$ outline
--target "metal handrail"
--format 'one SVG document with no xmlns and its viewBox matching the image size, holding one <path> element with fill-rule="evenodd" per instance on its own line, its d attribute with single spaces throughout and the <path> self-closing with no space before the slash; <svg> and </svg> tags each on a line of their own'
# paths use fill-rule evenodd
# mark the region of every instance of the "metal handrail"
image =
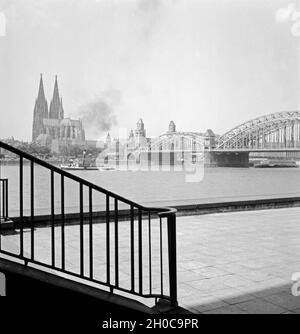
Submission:
<svg viewBox="0 0 300 334">
<path fill-rule="evenodd" d="M 176 209 L 165 207 L 146 207 L 101 187 L 44 161 L 5 143 L 0 141 L 0 148 L 15 154 L 19 157 L 19 187 L 20 201 L 19 206 L 20 212 L 20 216 L 16 224 L 20 231 L 20 254 L 13 254 L 1 249 L 1 223 L 0 226 L 0 252 L 18 257 L 24 260 L 26 264 L 30 262 L 75 276 L 89 280 L 109 287 L 112 293 L 114 289 L 145 297 L 163 298 L 171 301 L 172 306 L 177 306 L 177 278 L 176 255 Z M 34 168 L 35 164 L 44 167 L 50 171 L 51 219 L 51 264 L 43 263 L 35 260 L 35 233 L 34 214 L 35 210 L 34 199 Z M 65 179 L 69 179 L 78 183 L 79 187 L 79 201 L 80 207 L 79 211 L 80 239 L 80 274 L 65 270 L 65 200 L 64 196 L 65 190 Z M 107 281 L 100 281 L 94 278 L 93 255 L 93 191 L 106 195 L 106 267 Z M 130 244 L 131 288 L 129 289 L 122 287 L 119 280 L 119 229 L 118 225 L 119 221 L 119 216 L 118 201 L 130 206 Z M 160 293 L 153 293 L 152 289 L 151 226 L 151 213 L 156 213 L 159 220 L 160 230 L 161 288 Z M 31 229 L 30 256 L 24 255 L 24 242 L 23 229 L 24 225 L 23 196 L 23 166 L 24 158 L 30 162 L 30 215 Z M 60 175 L 61 179 L 61 219 L 59 223 L 61 226 L 61 267 L 57 266 L 55 262 L 55 220 L 54 199 L 55 195 L 54 190 L 54 174 Z M 88 212 L 89 234 L 89 276 L 85 275 L 84 270 L 85 266 L 84 253 L 84 238 L 83 225 L 84 221 L 83 206 L 83 192 L 84 186 L 88 188 L 88 195 L 89 208 Z M 143 221 L 145 214 L 148 218 L 149 244 L 149 293 L 144 293 L 143 274 Z M 163 285 L 164 277 L 163 272 L 162 221 L 165 217 L 167 220 L 169 294 L 165 294 Z M 113 284 L 110 275 L 111 271 L 110 250 L 114 246 L 114 275 L 115 275 Z M 115 241 L 113 246 L 110 242 L 110 223 L 114 223 L 114 231 Z M 136 255 L 138 259 L 138 289 L 136 288 L 135 277 L 135 267 Z M 138 250 L 137 255 L 135 249 L 135 242 L 134 238 L 137 232 L 138 239 Z M 114 199 L 114 208 L 110 208 L 110 198 Z M 136 217 L 138 224 L 138 229 L 136 233 L 134 224 Z M 111 222 L 111 212 L 114 212 L 114 220 Z"/>
<path fill-rule="evenodd" d="M 174 214 L 178 211 L 172 208 L 166 207 L 146 207 L 119 195 L 106 189 L 94 184 L 71 173 L 61 169 L 34 156 L 20 150 L 1 141 L 0 142 L 0 148 L 7 150 L 20 156 L 24 159 L 26 159 L 40 165 L 68 178 L 81 183 L 86 186 L 103 193 L 111 197 L 117 198 L 119 200 L 129 205 L 132 205 L 143 210 L 148 211 L 154 211 L 154 212 L 158 211 L 162 213 L 167 213 Z"/>
</svg>

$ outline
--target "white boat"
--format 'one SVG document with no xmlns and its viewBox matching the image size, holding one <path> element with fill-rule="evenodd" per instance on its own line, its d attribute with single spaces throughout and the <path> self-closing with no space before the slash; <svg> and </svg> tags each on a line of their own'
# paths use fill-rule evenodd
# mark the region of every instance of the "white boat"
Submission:
<svg viewBox="0 0 300 334">
<path fill-rule="evenodd" d="M 85 170 L 83 171 L 88 170 L 98 170 L 98 167 L 94 166 L 72 165 L 65 165 L 61 164 L 60 167 L 61 169 L 66 170 Z"/>
<path fill-rule="evenodd" d="M 98 167 L 91 164 L 92 163 L 87 163 L 84 159 L 81 163 L 77 160 L 70 159 L 68 163 L 64 163 L 60 165 L 60 168 L 64 170 L 85 170 L 83 171 L 90 170 L 98 170 Z"/>
</svg>

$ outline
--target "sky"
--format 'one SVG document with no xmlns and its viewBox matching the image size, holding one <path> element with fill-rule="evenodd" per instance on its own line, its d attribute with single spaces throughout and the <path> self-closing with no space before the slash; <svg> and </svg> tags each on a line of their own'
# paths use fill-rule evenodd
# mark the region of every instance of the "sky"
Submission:
<svg viewBox="0 0 300 334">
<path fill-rule="evenodd" d="M 171 119 L 176 123 L 177 130 L 202 132 L 209 128 L 220 135 L 244 121 L 266 114 L 286 110 L 299 110 L 299 73 L 300 10 L 298 1 L 285 0 L 52 0 L 0 0 L 0 138 L 13 137 L 24 140 L 31 140 L 33 108 L 37 96 L 40 72 L 43 76 L 46 96 L 50 105 L 56 74 L 66 116 L 83 119 L 88 139 L 102 139 L 108 130 L 116 137 L 120 128 L 134 129 L 139 118 L 144 120 L 148 137 L 156 136 L 165 132 Z"/>
</svg>

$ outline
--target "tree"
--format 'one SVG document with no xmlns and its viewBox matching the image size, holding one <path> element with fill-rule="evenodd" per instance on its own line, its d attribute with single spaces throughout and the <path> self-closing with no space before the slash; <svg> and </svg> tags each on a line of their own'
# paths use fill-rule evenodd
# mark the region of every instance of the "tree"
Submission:
<svg viewBox="0 0 300 334">
<path fill-rule="evenodd" d="M 40 157 L 44 157 L 49 156 L 51 152 L 50 148 L 38 144 L 33 142 L 34 143 L 30 143 L 22 142 L 17 144 L 16 143 L 15 147 L 29 154 Z"/>
<path fill-rule="evenodd" d="M 87 158 L 87 156 L 91 156 L 95 159 L 102 150 L 101 148 L 93 147 L 87 147 L 83 145 L 66 145 L 62 147 L 60 151 L 63 156 L 68 157 L 83 158 L 84 154 Z"/>
</svg>

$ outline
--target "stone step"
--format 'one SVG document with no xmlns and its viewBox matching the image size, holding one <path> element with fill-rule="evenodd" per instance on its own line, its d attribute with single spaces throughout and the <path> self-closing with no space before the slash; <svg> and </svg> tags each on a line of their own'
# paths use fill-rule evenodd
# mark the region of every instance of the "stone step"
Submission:
<svg viewBox="0 0 300 334">
<path fill-rule="evenodd" d="M 2 230 L 6 230 L 15 228 L 14 227 L 14 222 L 8 218 L 7 220 L 2 218 L 0 219 L 1 229 Z"/>
</svg>

